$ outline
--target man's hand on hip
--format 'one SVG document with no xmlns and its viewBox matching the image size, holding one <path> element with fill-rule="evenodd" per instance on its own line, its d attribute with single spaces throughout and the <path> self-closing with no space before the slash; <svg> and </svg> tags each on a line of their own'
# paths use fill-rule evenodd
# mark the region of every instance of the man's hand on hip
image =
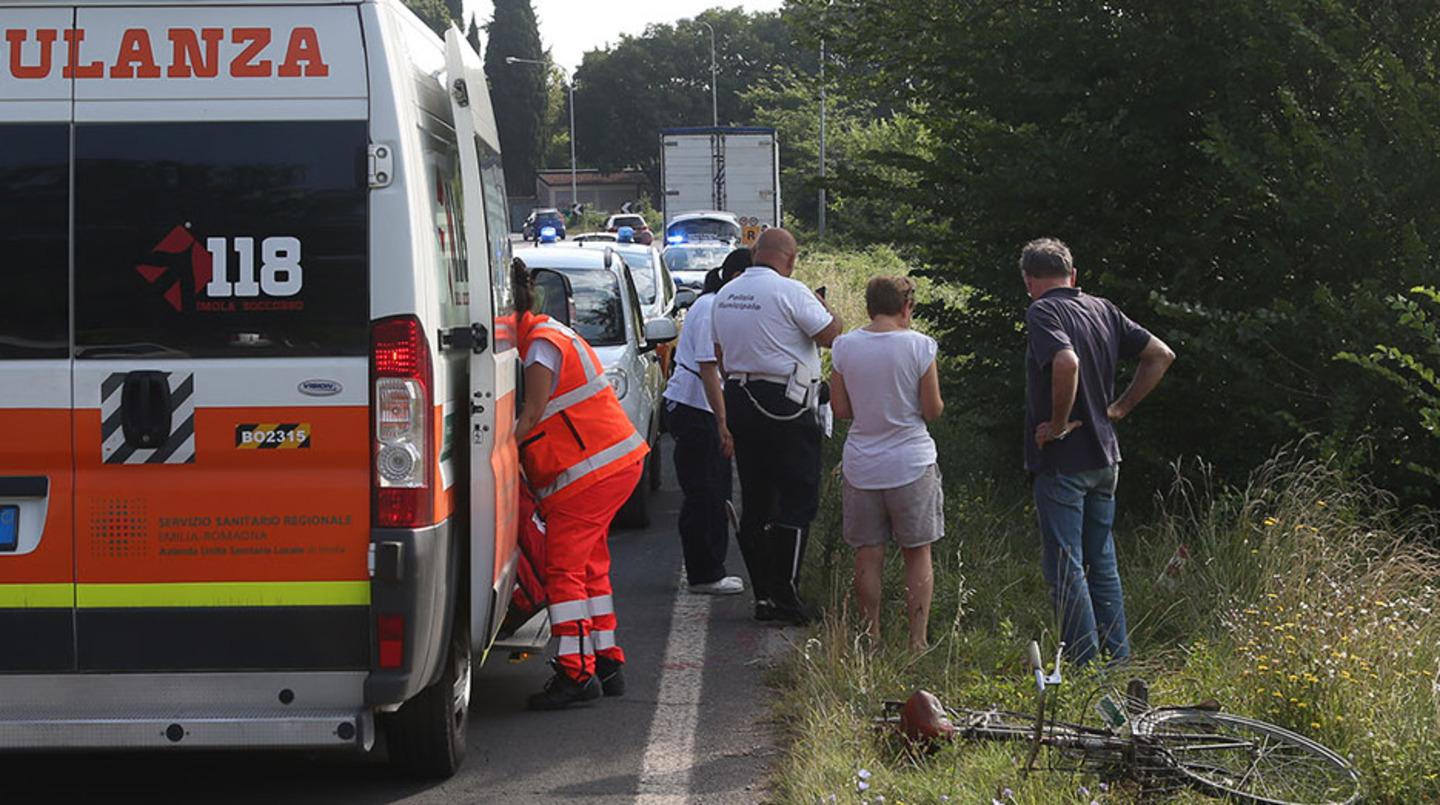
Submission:
<svg viewBox="0 0 1440 805">
<path fill-rule="evenodd" d="M 1047 444 L 1064 439 L 1076 429 L 1084 424 L 1080 421 L 1070 421 L 1062 427 L 1056 427 L 1053 423 L 1047 422 L 1042 423 L 1036 428 L 1035 437 L 1037 446 L 1043 449 Z"/>
</svg>

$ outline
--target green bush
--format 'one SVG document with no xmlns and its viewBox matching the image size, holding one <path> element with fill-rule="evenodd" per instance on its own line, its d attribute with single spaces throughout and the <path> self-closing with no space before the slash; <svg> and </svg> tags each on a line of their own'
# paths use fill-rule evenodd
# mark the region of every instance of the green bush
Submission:
<svg viewBox="0 0 1440 805">
<path fill-rule="evenodd" d="M 1016 325 L 1026 303 L 1015 266 L 1020 248 L 1030 238 L 1056 235 L 1072 245 L 1085 288 L 1106 295 L 1176 348 L 1180 358 L 1155 398 L 1125 426 L 1129 476 L 1161 481 L 1176 456 L 1205 455 L 1225 479 L 1242 480 L 1274 447 L 1317 432 L 1316 453 L 1347 453 L 1363 441 L 1374 447 L 1358 459 L 1387 488 L 1405 489 L 1412 477 L 1387 457 L 1403 453 L 1429 466 L 1440 466 L 1440 442 L 1406 440 L 1413 415 L 1398 395 L 1378 395 L 1365 372 L 1330 360 L 1338 351 L 1364 353 L 1383 335 L 1391 290 L 1434 280 L 1440 224 L 1440 89 L 1432 35 L 1440 26 L 1440 4 L 1345 0 L 1208 0 L 1181 3 L 1003 0 L 935 4 L 926 0 L 794 0 L 788 7 L 798 28 L 828 43 L 840 94 L 910 134 L 872 140 L 836 165 L 832 185 L 839 206 L 862 202 L 904 211 L 912 225 L 853 229 L 848 235 L 896 242 L 928 277 L 975 290 L 965 306 L 929 312 L 952 355 L 973 355 L 961 405 L 1019 415 L 1024 340 Z M 996 471 L 1018 475 L 1019 451 L 1012 448 Z"/>
</svg>

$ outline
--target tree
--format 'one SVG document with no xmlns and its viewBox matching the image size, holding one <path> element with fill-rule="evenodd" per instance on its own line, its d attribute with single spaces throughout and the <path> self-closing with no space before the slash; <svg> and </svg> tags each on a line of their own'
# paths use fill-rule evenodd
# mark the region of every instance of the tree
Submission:
<svg viewBox="0 0 1440 805">
<path fill-rule="evenodd" d="M 412 11 L 428 26 L 443 38 L 447 29 L 459 18 L 452 16 L 446 0 L 404 0 L 406 6 Z"/>
<path fill-rule="evenodd" d="M 506 57 L 548 62 L 548 56 L 542 47 L 536 17 L 531 0 L 496 0 L 494 17 L 486 27 L 488 41 L 484 61 L 498 128 L 508 193 L 514 196 L 532 196 L 535 191 L 535 175 L 542 155 L 544 114 L 547 100 L 546 81 L 548 69 L 542 65 L 520 63 L 507 65 Z"/>
<path fill-rule="evenodd" d="M 1392 0 L 1215 0 L 1157 4 L 1132 0 L 984 0 L 962 3 L 791 0 L 790 13 L 810 42 L 825 36 L 847 93 L 892 108 L 911 110 L 935 144 L 934 151 L 878 149 L 864 162 L 900 166 L 922 180 L 909 186 L 875 183 L 868 193 L 913 206 L 926 236 L 909 244 L 911 255 L 937 278 L 974 289 L 965 307 L 930 311 L 948 331 L 947 351 L 971 355 L 964 391 L 1010 435 L 1022 400 L 1023 341 L 1015 326 L 1024 305 L 1015 266 L 1020 246 L 1033 237 L 1052 234 L 1070 242 L 1086 288 L 1106 294 L 1176 347 L 1181 358 L 1149 408 L 1127 424 L 1127 468 L 1157 467 L 1178 454 L 1202 455 L 1236 478 L 1279 443 L 1318 432 L 1326 449 L 1346 450 L 1368 435 L 1378 456 L 1415 447 L 1395 441 L 1410 413 L 1375 394 L 1365 374 L 1330 360 L 1338 351 L 1366 352 L 1387 315 L 1386 294 L 1434 278 L 1440 225 L 1440 90 L 1432 48 L 1440 7 Z"/>
<path fill-rule="evenodd" d="M 710 126 L 712 118 L 709 32 L 699 21 L 713 25 L 716 35 L 719 122 L 722 126 L 752 123 L 755 109 L 741 94 L 783 66 L 798 72 L 813 72 L 816 59 L 796 50 L 792 33 L 783 16 L 775 13 L 748 14 L 739 10 L 712 9 L 693 20 L 650 26 L 638 35 L 625 35 L 614 47 L 588 52 L 576 75 L 576 136 L 580 162 L 605 170 L 641 168 L 658 181 L 659 131 L 669 127 Z"/>
</svg>

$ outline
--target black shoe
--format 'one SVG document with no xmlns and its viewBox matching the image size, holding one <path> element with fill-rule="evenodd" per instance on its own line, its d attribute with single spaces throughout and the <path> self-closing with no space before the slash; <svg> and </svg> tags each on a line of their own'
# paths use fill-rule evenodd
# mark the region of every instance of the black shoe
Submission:
<svg viewBox="0 0 1440 805">
<path fill-rule="evenodd" d="M 754 619 L 760 622 L 767 622 L 776 620 L 777 617 L 775 604 L 768 600 L 757 600 L 755 604 Z"/>
<path fill-rule="evenodd" d="M 609 697 L 619 697 L 624 695 L 626 685 L 623 670 L 623 663 L 604 657 L 596 657 L 596 672 L 595 676 L 599 678 L 604 696 Z"/>
<path fill-rule="evenodd" d="M 797 598 L 794 602 L 786 603 L 775 603 L 771 605 L 773 615 L 768 619 L 789 625 L 798 626 L 807 626 L 819 619 L 819 612 L 813 607 Z"/>
<path fill-rule="evenodd" d="M 560 710 L 575 705 L 586 704 L 600 698 L 604 693 L 598 676 L 592 675 L 583 682 L 577 682 L 559 668 L 546 684 L 542 691 L 530 696 L 528 700 L 528 709 L 537 711 Z"/>
</svg>

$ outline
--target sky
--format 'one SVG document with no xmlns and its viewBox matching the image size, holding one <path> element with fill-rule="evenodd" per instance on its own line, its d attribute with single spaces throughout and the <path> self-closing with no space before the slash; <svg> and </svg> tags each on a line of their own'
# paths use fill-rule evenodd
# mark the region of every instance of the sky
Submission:
<svg viewBox="0 0 1440 805">
<path fill-rule="evenodd" d="M 542 42 L 551 52 L 557 64 L 571 72 L 579 65 L 585 52 L 618 41 L 622 33 L 640 34 L 648 24 L 690 18 L 707 9 L 718 6 L 730 8 L 741 7 L 751 12 L 779 10 L 784 0 L 533 0 L 539 21 Z M 493 0 L 466 0 L 482 26 L 493 16 Z"/>
</svg>

